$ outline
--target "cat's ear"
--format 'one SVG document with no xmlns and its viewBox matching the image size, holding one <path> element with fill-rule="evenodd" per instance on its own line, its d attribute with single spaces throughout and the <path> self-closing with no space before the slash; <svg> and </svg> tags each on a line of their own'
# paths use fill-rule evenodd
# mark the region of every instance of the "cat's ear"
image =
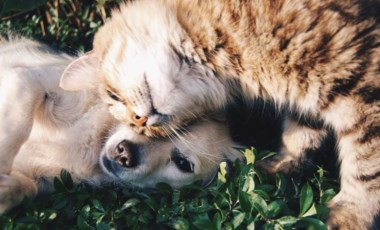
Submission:
<svg viewBox="0 0 380 230">
<path fill-rule="evenodd" d="M 64 90 L 73 91 L 86 90 L 90 89 L 95 88 L 99 81 L 99 77 L 97 73 L 98 64 L 98 60 L 93 51 L 90 51 L 75 60 L 67 66 L 63 73 L 61 77 L 59 86 Z"/>
</svg>

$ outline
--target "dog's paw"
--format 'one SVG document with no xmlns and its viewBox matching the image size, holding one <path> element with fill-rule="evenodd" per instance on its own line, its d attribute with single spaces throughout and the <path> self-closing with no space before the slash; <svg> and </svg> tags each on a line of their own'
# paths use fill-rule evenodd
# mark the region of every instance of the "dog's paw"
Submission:
<svg viewBox="0 0 380 230">
<path fill-rule="evenodd" d="M 19 204 L 25 197 L 32 196 L 36 195 L 37 188 L 34 182 L 30 179 L 26 177 L 22 176 L 14 175 L 0 174 L 0 214 L 4 213 L 11 208 Z"/>
<path fill-rule="evenodd" d="M 4 174 L 0 174 L 0 213 L 3 213 L 15 205 L 15 203 L 19 203 L 19 195 L 17 189 L 18 185 L 18 181 L 13 178 L 12 176 Z"/>
</svg>

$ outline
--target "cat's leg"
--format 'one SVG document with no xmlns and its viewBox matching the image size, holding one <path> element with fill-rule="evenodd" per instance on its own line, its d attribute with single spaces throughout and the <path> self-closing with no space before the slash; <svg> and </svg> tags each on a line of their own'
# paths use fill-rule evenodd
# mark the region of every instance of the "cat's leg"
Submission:
<svg viewBox="0 0 380 230">
<path fill-rule="evenodd" d="M 11 173 L 10 175 L 4 174 L 0 174 L 0 214 L 4 213 L 11 208 L 21 203 L 24 199 L 28 197 L 33 198 L 37 195 L 37 186 L 36 182 L 20 173 L 16 172 Z"/>
<path fill-rule="evenodd" d="M 42 86 L 38 80 L 39 76 L 32 75 L 26 70 L 22 68 L 13 68 L 11 69 L 2 69 L 0 77 L 0 163 L 0 174 L 8 174 L 10 173 L 13 161 L 22 144 L 27 140 L 31 131 L 33 124 L 33 113 L 38 106 L 42 103 L 44 96 L 44 91 Z"/>
<path fill-rule="evenodd" d="M 339 153 L 341 181 L 341 185 L 340 192 L 333 199 L 330 204 L 330 213 L 328 221 L 328 225 L 330 229 L 380 229 L 379 223 L 374 223 L 376 217 L 380 212 L 380 103 L 365 105 L 360 105 L 347 99 L 339 105 L 332 107 L 326 117 L 331 120 L 331 125 L 333 125 L 337 132 L 339 140 Z"/>
<path fill-rule="evenodd" d="M 299 175 L 299 172 L 307 170 L 312 170 L 316 168 L 312 160 L 313 156 L 312 156 L 321 146 L 323 142 L 327 137 L 328 133 L 327 129 L 321 126 L 310 126 L 299 122 L 287 115 L 284 121 L 282 140 L 282 144 L 279 151 L 276 155 L 261 162 L 260 161 L 258 166 L 271 173 L 279 172 L 283 172 L 288 175 Z"/>
</svg>

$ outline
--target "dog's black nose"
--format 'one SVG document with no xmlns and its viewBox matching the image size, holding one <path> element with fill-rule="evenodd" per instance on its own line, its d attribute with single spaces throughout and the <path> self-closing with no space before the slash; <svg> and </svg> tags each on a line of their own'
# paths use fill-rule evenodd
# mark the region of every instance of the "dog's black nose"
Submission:
<svg viewBox="0 0 380 230">
<path fill-rule="evenodd" d="M 118 144 L 115 149 L 114 157 L 114 161 L 118 164 L 124 167 L 128 168 L 132 168 L 138 165 L 138 146 L 125 140 L 124 140 Z"/>
</svg>

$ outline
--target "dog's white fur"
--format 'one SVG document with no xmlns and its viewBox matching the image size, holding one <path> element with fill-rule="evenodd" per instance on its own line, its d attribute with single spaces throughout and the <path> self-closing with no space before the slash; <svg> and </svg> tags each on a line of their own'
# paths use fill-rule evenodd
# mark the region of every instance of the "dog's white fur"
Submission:
<svg viewBox="0 0 380 230">
<path fill-rule="evenodd" d="M 206 184 L 215 174 L 219 163 L 224 159 L 234 160 L 241 157 L 240 153 L 232 148 L 237 144 L 232 142 L 224 125 L 214 121 L 199 121 L 189 127 L 179 136 L 163 139 L 152 139 L 136 133 L 129 127 L 117 122 L 108 110 L 108 105 L 101 101 L 96 90 L 69 92 L 59 89 L 59 79 L 66 66 L 73 61 L 73 57 L 63 54 L 56 53 L 39 43 L 23 38 L 16 38 L 9 41 L 4 39 L 0 40 L 0 178 L 0 213 L 19 203 L 24 197 L 33 197 L 39 192 L 52 190 L 52 182 L 63 167 L 70 172 L 75 183 L 85 182 L 98 186 L 111 183 L 142 188 L 153 188 L 157 182 L 165 182 L 176 188 L 200 179 Z M 82 73 L 91 78 L 92 72 L 82 65 Z"/>
</svg>

